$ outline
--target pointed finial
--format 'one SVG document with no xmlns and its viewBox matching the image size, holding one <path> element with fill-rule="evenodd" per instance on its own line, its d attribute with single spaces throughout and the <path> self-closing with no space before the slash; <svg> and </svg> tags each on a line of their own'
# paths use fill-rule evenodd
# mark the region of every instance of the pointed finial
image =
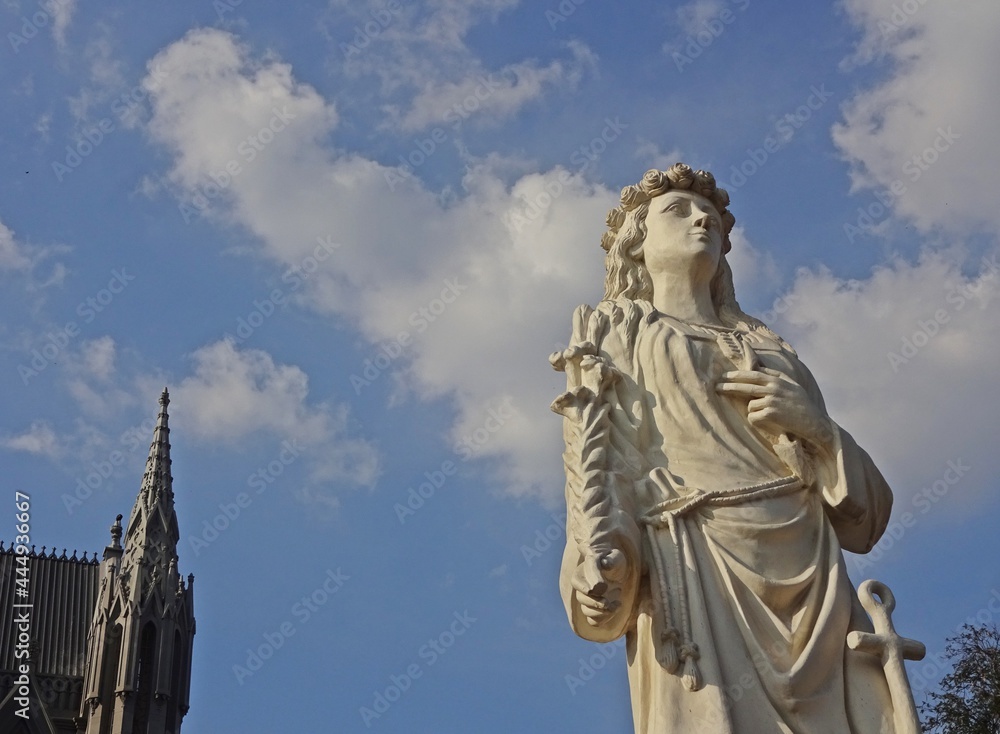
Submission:
<svg viewBox="0 0 1000 734">
<path fill-rule="evenodd" d="M 121 549 L 121 545 L 120 542 L 122 534 L 122 528 L 121 521 L 123 517 L 123 514 L 118 514 L 116 518 L 115 523 L 111 526 L 110 530 L 112 538 L 112 548 L 117 549 Z"/>
<path fill-rule="evenodd" d="M 168 389 L 165 387 L 159 399 L 160 408 L 158 414 L 156 428 L 167 428 L 168 411 L 167 409 L 170 402 Z"/>
</svg>

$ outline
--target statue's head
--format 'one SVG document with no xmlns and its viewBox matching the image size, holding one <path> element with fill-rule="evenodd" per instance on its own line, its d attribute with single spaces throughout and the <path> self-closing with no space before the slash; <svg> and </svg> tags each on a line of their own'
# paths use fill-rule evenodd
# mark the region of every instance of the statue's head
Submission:
<svg viewBox="0 0 1000 734">
<path fill-rule="evenodd" d="M 647 268 L 643 249 L 647 234 L 646 220 L 652 202 L 661 197 L 683 192 L 682 198 L 714 208 L 721 237 L 721 247 L 710 286 L 713 301 L 719 318 L 730 324 L 759 322 L 743 314 L 736 301 L 732 273 L 725 256 L 731 248 L 730 234 L 735 224 L 735 216 L 728 210 L 729 198 L 727 190 L 717 187 L 713 174 L 702 170 L 695 171 L 685 164 L 677 163 L 665 171 L 653 169 L 646 172 L 640 183 L 622 188 L 620 205 L 609 212 L 607 219 L 608 231 L 603 235 L 601 243 L 607 253 L 606 264 L 605 299 L 653 300 L 653 281 Z"/>
</svg>

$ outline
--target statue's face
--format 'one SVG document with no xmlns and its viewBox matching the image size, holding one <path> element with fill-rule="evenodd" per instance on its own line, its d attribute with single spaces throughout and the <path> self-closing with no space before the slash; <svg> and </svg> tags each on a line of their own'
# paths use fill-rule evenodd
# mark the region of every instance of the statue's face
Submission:
<svg viewBox="0 0 1000 734">
<path fill-rule="evenodd" d="M 645 222 L 647 232 L 643 245 L 643 258 L 647 269 L 652 276 L 662 272 L 682 273 L 693 272 L 692 265 L 699 270 L 706 267 L 708 274 L 714 274 L 721 259 L 724 235 L 721 216 L 713 204 L 706 198 L 692 191 L 670 191 L 651 200 Z"/>
</svg>

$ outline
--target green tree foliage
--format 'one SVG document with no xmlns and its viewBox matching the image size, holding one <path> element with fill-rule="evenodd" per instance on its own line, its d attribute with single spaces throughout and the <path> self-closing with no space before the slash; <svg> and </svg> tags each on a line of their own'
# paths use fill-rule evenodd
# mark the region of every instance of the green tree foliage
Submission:
<svg viewBox="0 0 1000 734">
<path fill-rule="evenodd" d="M 953 670 L 942 679 L 938 691 L 929 693 L 920 708 L 925 732 L 936 734 L 1000 734 L 1000 632 L 996 625 L 973 626 L 965 625 L 958 634 L 948 640 L 944 656 L 955 664 Z"/>
</svg>

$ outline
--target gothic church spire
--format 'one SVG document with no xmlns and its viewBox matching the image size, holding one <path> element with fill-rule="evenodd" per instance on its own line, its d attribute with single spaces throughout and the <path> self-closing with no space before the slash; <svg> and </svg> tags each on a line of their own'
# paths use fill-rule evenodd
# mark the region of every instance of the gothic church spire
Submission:
<svg viewBox="0 0 1000 734">
<path fill-rule="evenodd" d="M 168 417 L 169 393 L 164 388 L 141 485 L 125 533 L 123 548 L 118 542 L 122 532 L 119 520 L 112 528 L 112 544 L 105 551 L 100 592 L 90 636 L 89 657 L 81 715 L 82 731 L 86 734 L 177 734 L 188 707 L 192 642 L 195 633 L 192 576 L 185 585 L 179 573 L 177 549 L 179 535 L 172 484 Z"/>
</svg>

